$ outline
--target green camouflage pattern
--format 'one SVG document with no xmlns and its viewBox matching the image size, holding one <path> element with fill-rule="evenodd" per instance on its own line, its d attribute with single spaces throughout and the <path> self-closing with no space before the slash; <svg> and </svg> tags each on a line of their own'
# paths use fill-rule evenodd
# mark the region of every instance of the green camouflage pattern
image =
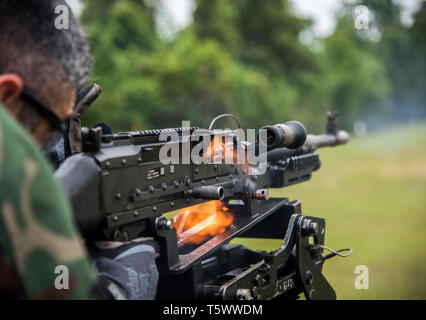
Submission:
<svg viewBox="0 0 426 320">
<path fill-rule="evenodd" d="M 33 142 L 29 135 L 8 113 L 0 104 L 0 295 L 7 298 L 32 299 L 92 299 L 91 291 L 96 279 L 91 267 L 71 214 L 71 210 L 65 195 L 53 175 L 53 169 Z M 54 273 L 58 265 L 69 267 L 69 289 L 56 289 L 55 281 L 61 273 Z"/>
</svg>

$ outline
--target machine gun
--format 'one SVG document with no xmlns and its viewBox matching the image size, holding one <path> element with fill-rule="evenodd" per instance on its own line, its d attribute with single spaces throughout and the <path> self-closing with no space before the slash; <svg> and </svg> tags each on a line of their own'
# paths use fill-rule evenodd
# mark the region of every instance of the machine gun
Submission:
<svg viewBox="0 0 426 320">
<path fill-rule="evenodd" d="M 81 156 L 84 167 L 84 177 L 79 177 L 78 184 L 86 187 L 85 197 L 77 197 L 72 190 L 82 189 L 77 186 L 68 191 L 73 204 L 78 225 L 85 239 L 123 241 L 150 236 L 159 244 L 161 254 L 157 263 L 160 274 L 157 298 L 161 300 L 174 299 L 213 299 L 217 300 L 250 299 L 297 298 L 302 291 L 308 299 L 336 299 L 335 292 L 322 274 L 323 262 L 331 256 L 340 255 L 339 251 L 324 256 L 325 219 L 302 215 L 300 201 L 291 201 L 286 198 L 268 198 L 268 188 L 281 188 L 309 180 L 313 172 L 319 169 L 321 164 L 316 150 L 321 147 L 343 145 L 350 138 L 346 132 L 338 130 L 335 116 L 329 112 L 326 135 L 308 135 L 303 125 L 295 121 L 264 127 L 267 159 L 262 172 L 257 165 L 226 163 L 213 161 L 209 164 L 186 162 L 184 152 L 177 158 L 181 163 L 165 163 L 160 158 L 161 149 L 168 144 L 192 151 L 207 135 L 211 138 L 210 149 L 200 149 L 201 155 L 211 160 L 215 155 L 214 144 L 235 151 L 239 145 L 244 150 L 253 149 L 260 155 L 262 142 L 249 143 L 238 138 L 233 130 L 224 131 L 225 136 L 232 136 L 231 144 L 216 139 L 216 130 L 206 130 L 200 139 L 192 139 L 198 132 L 196 127 L 142 131 L 104 135 L 101 128 L 83 130 L 84 152 Z M 235 237 L 283 239 L 282 247 L 272 252 L 257 252 L 240 245 L 228 244 Z M 207 203 L 214 212 L 187 226 L 187 222 L 203 211 Z M 173 134 L 178 138 L 173 141 L 166 141 L 160 136 Z M 166 218 L 165 213 L 181 211 L 173 220 Z M 226 221 L 218 226 L 219 214 Z M 201 232 L 213 226 L 216 232 Z"/>
</svg>

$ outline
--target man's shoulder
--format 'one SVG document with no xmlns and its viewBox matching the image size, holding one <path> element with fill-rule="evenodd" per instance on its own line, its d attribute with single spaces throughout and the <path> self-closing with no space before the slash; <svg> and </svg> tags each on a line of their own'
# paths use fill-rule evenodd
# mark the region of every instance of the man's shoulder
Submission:
<svg viewBox="0 0 426 320">
<path fill-rule="evenodd" d="M 0 248 L 0 264 L 7 265 L 9 269 L 17 272 L 28 297 L 38 297 L 50 292 L 59 293 L 53 286 L 56 275 L 55 266 L 64 265 L 70 269 L 70 282 L 75 275 L 78 279 L 79 285 L 71 285 L 74 289 L 66 292 L 76 297 L 82 296 L 87 298 L 89 287 L 95 278 L 86 257 L 84 249 L 79 242 L 77 230 L 72 219 L 70 207 L 64 193 L 53 175 L 53 170 L 30 136 L 20 124 L 11 117 L 4 108 L 0 106 Z"/>
<path fill-rule="evenodd" d="M 49 184 L 54 183 L 53 170 L 29 134 L 25 130 L 4 108 L 0 103 L 0 201 L 10 190 L 10 194 L 22 192 L 22 184 L 29 175 L 32 175 L 31 181 L 40 181 Z"/>
<path fill-rule="evenodd" d="M 30 207 L 35 217 L 46 227 L 62 234 L 68 234 L 71 238 L 75 234 L 71 232 L 69 227 L 65 227 L 57 226 L 55 222 L 61 215 L 69 218 L 70 214 L 70 209 L 66 198 L 62 190 L 53 175 L 53 170 L 28 133 L 7 112 L 4 108 L 0 106 L 0 206 L 5 206 L 6 201 L 13 204 L 17 207 L 16 213 L 18 222 L 24 225 L 26 217 L 23 213 L 25 207 Z"/>
</svg>

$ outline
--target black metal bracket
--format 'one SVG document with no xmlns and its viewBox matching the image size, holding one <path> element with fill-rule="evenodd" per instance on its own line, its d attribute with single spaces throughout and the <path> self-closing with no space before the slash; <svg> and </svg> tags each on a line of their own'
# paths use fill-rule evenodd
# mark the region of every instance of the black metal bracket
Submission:
<svg viewBox="0 0 426 320">
<path fill-rule="evenodd" d="M 189 297 L 193 299 L 210 299 L 225 300 L 248 299 L 271 299 L 276 298 L 295 299 L 302 291 L 307 299 L 336 299 L 335 292 L 321 273 L 324 260 L 321 249 L 317 245 L 324 245 L 325 219 L 301 216 L 300 201 L 291 202 L 286 199 L 272 199 L 272 202 L 259 203 L 259 207 L 264 209 L 262 219 L 252 217 L 248 224 L 235 227 L 227 233 L 217 236 L 190 253 L 185 255 L 178 255 L 178 249 L 166 240 L 166 234 L 175 230 L 162 231 L 160 245 L 166 251 L 162 262 L 163 266 L 160 271 L 159 299 L 169 299 L 174 292 L 179 297 Z M 284 238 L 283 244 L 279 249 L 272 252 L 257 252 L 240 245 L 226 244 L 237 235 L 245 237 L 265 238 Z M 180 256 L 178 260 L 172 256 Z"/>
<path fill-rule="evenodd" d="M 336 300 L 336 295 L 334 290 L 331 286 L 322 273 L 323 262 L 325 261 L 322 254 L 323 249 L 318 248 L 318 245 L 324 245 L 325 225 L 325 220 L 320 218 L 301 216 L 298 221 L 297 231 L 296 240 L 297 238 L 296 248 L 297 268 L 298 276 L 304 292 L 306 299 L 315 300 Z"/>
</svg>

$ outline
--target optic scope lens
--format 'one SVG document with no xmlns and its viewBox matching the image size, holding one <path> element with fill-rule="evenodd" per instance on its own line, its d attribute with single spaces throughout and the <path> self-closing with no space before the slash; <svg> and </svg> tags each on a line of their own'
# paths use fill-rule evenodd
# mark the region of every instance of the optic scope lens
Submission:
<svg viewBox="0 0 426 320">
<path fill-rule="evenodd" d="M 268 150 L 272 150 L 278 148 L 283 148 L 296 149 L 300 147 L 305 143 L 307 136 L 307 132 L 304 126 L 300 122 L 296 121 L 290 121 L 283 124 L 279 124 L 272 126 L 266 126 L 261 129 L 268 131 L 266 133 L 266 144 Z M 262 141 L 259 142 L 262 143 Z"/>
</svg>

